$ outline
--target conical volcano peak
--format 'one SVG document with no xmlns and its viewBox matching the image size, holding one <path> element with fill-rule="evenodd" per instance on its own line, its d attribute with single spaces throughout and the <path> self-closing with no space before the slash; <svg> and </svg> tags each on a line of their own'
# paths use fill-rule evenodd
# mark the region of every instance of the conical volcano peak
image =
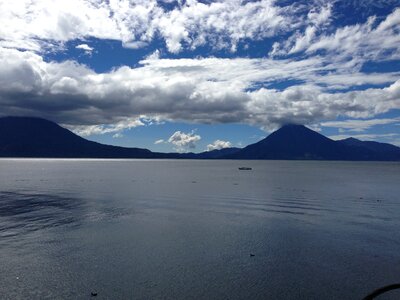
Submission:
<svg viewBox="0 0 400 300">
<path fill-rule="evenodd" d="M 299 124 L 286 124 L 271 134 L 270 136 L 284 136 L 282 135 L 288 136 L 285 138 L 293 138 L 294 136 L 311 135 L 320 135 L 320 134 L 310 129 L 303 125 Z"/>
<path fill-rule="evenodd" d="M 291 128 L 301 128 L 306 127 L 302 124 L 292 123 L 286 123 L 282 125 L 281 128 L 286 128 L 284 127 Z"/>
</svg>

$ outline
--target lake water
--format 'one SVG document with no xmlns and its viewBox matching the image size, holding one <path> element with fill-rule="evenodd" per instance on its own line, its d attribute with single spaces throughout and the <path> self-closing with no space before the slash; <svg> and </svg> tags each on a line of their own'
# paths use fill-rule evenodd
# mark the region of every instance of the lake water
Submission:
<svg viewBox="0 0 400 300">
<path fill-rule="evenodd" d="M 92 290 L 98 293 L 98 299 L 360 299 L 376 288 L 400 281 L 400 164 L 375 162 L 235 161 L 165 160 L 64 160 L 0 159 L 0 299 L 90 299 Z M 399 299 L 400 292 L 392 292 L 378 299 Z M 238 171 L 241 166 L 253 167 L 252 171 Z"/>
</svg>

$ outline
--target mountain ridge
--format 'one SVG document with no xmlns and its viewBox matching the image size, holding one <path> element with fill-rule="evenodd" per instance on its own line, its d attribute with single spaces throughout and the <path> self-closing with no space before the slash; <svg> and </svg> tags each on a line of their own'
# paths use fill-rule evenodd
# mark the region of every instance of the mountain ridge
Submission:
<svg viewBox="0 0 400 300">
<path fill-rule="evenodd" d="M 161 154 L 153 152 L 147 149 L 137 148 L 128 148 L 101 144 L 96 142 L 87 140 L 81 137 L 51 121 L 42 118 L 24 117 L 4 117 L 0 119 L 0 157 L 38 157 L 61 158 L 165 158 L 170 158 L 170 154 Z"/>
<path fill-rule="evenodd" d="M 400 147 L 389 144 L 370 141 L 362 141 L 352 138 L 336 141 L 322 135 L 302 125 L 292 124 L 285 125 L 262 140 L 242 148 L 229 148 L 198 153 L 161 153 L 142 148 L 131 148 L 107 145 L 87 140 L 49 120 L 31 117 L 1 117 L 0 122 L 0 157 L 73 158 L 170 158 L 193 159 L 257 159 L 308 160 L 344 160 L 367 161 L 375 160 L 382 161 L 400 161 Z"/>
<path fill-rule="evenodd" d="M 336 141 L 322 135 L 310 129 L 303 125 L 291 124 L 287 124 L 257 143 L 249 145 L 236 153 L 227 157 L 233 159 L 260 159 L 305 160 L 343 160 L 366 161 L 376 160 L 381 161 L 400 160 L 400 148 L 393 145 L 375 142 L 368 142 L 360 141 L 356 144 L 353 139 L 349 141 Z M 388 147 L 392 151 L 386 151 Z"/>
</svg>

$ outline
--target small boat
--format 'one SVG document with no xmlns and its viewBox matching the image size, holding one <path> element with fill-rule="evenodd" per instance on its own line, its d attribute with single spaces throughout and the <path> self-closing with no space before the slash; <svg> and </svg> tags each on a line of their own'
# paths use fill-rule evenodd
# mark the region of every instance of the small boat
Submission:
<svg viewBox="0 0 400 300">
<path fill-rule="evenodd" d="M 237 169 L 242 170 L 252 170 L 252 168 L 250 167 L 240 167 Z"/>
</svg>

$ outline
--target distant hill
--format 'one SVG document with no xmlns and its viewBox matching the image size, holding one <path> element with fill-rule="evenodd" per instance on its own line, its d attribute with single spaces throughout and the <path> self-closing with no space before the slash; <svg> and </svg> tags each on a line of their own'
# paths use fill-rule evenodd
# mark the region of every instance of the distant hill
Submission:
<svg viewBox="0 0 400 300">
<path fill-rule="evenodd" d="M 393 145 L 369 141 L 365 142 L 352 138 L 339 141 L 332 140 L 302 125 L 286 125 L 274 132 L 264 139 L 256 143 L 243 148 L 228 148 L 198 153 L 158 153 L 145 149 L 120 147 L 102 144 L 87 140 L 60 126 L 53 122 L 44 119 L 28 117 L 5 117 L 0 119 L 0 157 L 31 157 L 62 158 L 172 158 L 195 159 L 271 159 L 296 160 L 400 160 L 400 148 Z"/>
<path fill-rule="evenodd" d="M 363 141 L 353 138 L 346 138 L 348 139 L 339 140 L 338 142 L 349 146 L 353 146 L 365 148 L 370 150 L 376 153 L 378 153 L 387 160 L 399 160 L 400 158 L 400 147 L 395 146 L 391 144 L 372 141 Z"/>
<path fill-rule="evenodd" d="M 271 159 L 294 160 L 391 160 L 400 160 L 400 148 L 392 145 L 373 142 L 364 142 L 334 141 L 302 125 L 296 125 L 290 124 L 284 126 L 259 142 L 252 144 L 233 154 L 225 156 L 224 158 L 237 159 Z"/>
<path fill-rule="evenodd" d="M 230 148 L 217 149 L 215 150 L 207 151 L 199 153 L 184 153 L 180 154 L 181 158 L 196 159 L 215 159 L 224 158 L 225 156 L 233 154 L 241 150 L 241 148 L 230 147 Z"/>
<path fill-rule="evenodd" d="M 5 117 L 0 119 L 0 157 L 38 157 L 61 158 L 162 158 L 175 157 L 170 154 L 154 153 L 147 149 L 135 148 L 128 148 L 105 145 L 91 141 L 85 139 L 60 126 L 53 122 L 44 119 L 27 117 Z"/>
</svg>

